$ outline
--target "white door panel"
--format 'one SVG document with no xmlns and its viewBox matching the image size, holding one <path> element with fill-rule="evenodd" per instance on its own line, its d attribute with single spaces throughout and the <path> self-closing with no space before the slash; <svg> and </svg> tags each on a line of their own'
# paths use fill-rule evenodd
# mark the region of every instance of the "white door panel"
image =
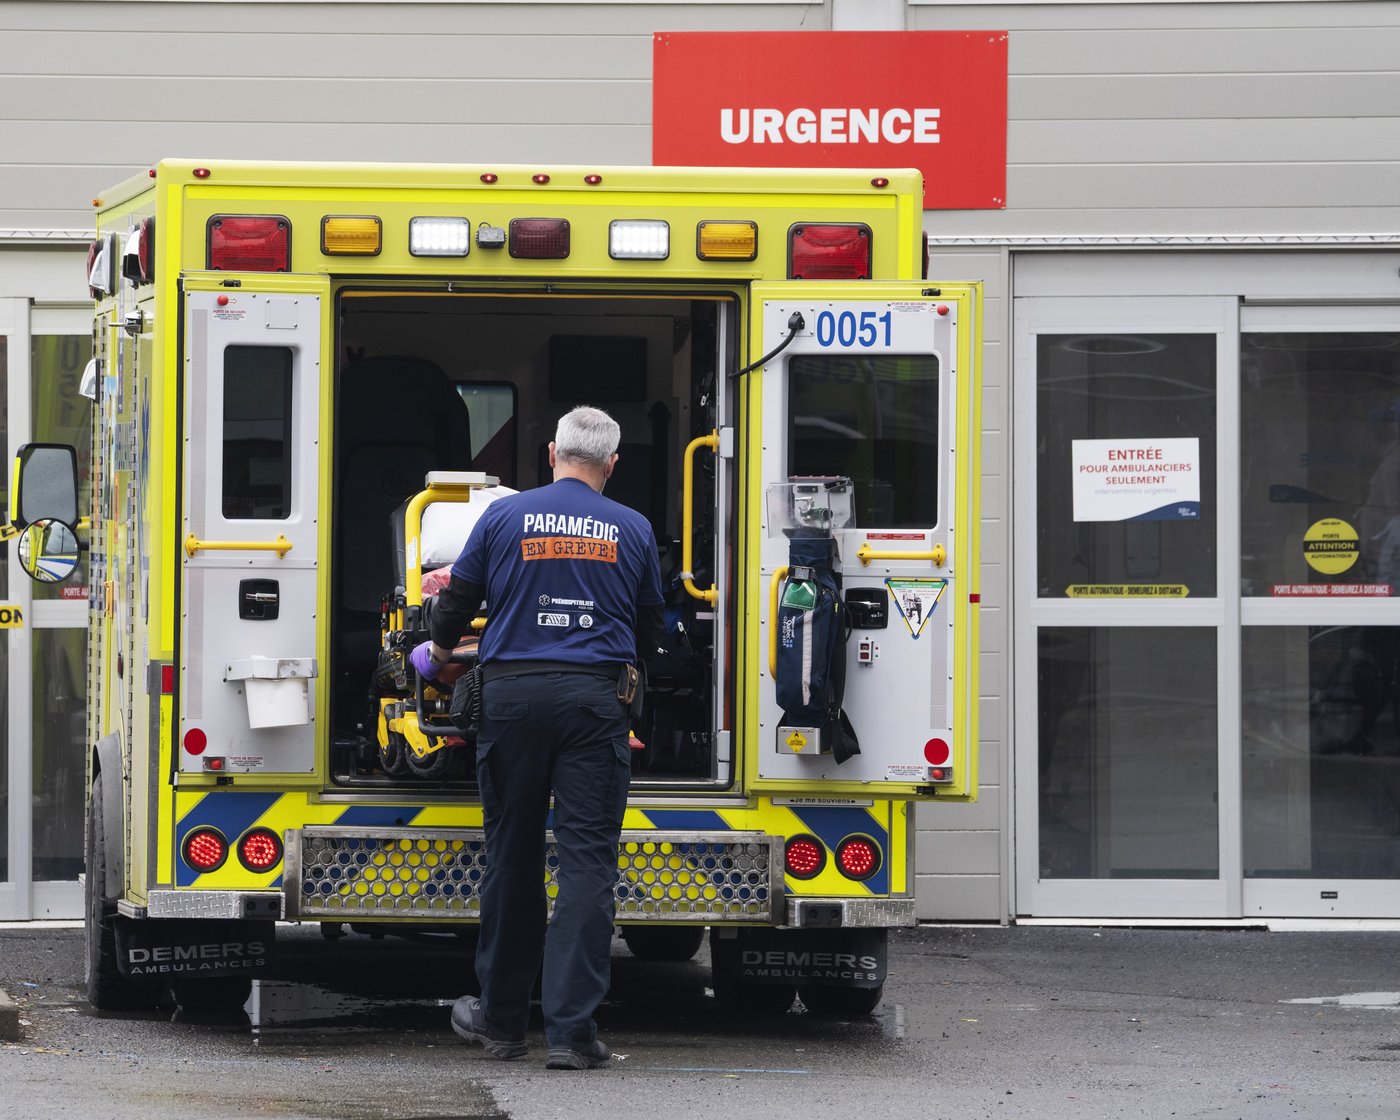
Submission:
<svg viewBox="0 0 1400 1120">
<path fill-rule="evenodd" d="M 202 771 L 307 773 L 315 766 L 316 617 L 320 298 L 309 294 L 262 294 L 239 289 L 226 293 L 191 293 L 188 297 L 185 438 L 183 634 L 180 655 L 180 769 Z"/>
</svg>

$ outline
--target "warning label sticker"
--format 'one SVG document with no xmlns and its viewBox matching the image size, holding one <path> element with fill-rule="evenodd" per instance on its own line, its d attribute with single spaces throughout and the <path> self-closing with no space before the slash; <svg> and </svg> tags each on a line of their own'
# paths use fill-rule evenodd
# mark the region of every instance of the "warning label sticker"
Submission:
<svg viewBox="0 0 1400 1120">
<path fill-rule="evenodd" d="M 934 611 L 947 585 L 947 580 L 939 578 L 887 578 L 885 582 L 891 596 L 912 637 L 917 640 Z"/>
<path fill-rule="evenodd" d="M 1303 552 L 1305 560 L 1314 570 L 1327 575 L 1339 575 L 1354 566 L 1359 554 L 1358 535 L 1356 529 L 1348 523 L 1337 518 L 1326 518 L 1312 524 L 1304 534 Z"/>
</svg>

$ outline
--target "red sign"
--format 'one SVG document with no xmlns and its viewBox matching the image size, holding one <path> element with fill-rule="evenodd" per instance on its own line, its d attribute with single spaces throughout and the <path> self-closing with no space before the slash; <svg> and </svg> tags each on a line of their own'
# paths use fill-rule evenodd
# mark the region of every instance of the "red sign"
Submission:
<svg viewBox="0 0 1400 1120">
<path fill-rule="evenodd" d="M 653 48 L 653 163 L 659 165 L 919 168 L 925 179 L 926 209 L 989 209 L 1005 207 L 1007 88 L 1007 33 L 1002 31 L 930 32 L 863 32 L 655 33 Z"/>
</svg>

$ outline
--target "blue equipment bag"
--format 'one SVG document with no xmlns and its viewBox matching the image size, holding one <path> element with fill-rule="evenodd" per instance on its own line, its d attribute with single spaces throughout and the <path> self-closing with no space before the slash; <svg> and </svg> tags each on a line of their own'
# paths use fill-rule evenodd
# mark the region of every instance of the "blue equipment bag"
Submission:
<svg viewBox="0 0 1400 1120">
<path fill-rule="evenodd" d="M 846 643 L 851 631 L 836 563 L 836 541 L 827 533 L 809 536 L 793 535 L 789 546 L 789 573 L 782 590 L 777 617 L 778 635 L 776 698 L 783 711 L 782 726 L 817 729 L 821 742 L 828 744 L 837 764 L 861 752 L 858 739 L 843 707 L 846 672 Z"/>
</svg>

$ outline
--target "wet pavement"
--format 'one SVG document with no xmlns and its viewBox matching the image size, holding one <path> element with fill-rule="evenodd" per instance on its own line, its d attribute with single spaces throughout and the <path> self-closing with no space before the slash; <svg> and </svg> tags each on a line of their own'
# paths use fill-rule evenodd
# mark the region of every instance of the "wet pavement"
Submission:
<svg viewBox="0 0 1400 1120">
<path fill-rule="evenodd" d="M 0 1117 L 171 1118 L 277 1117 L 400 1120 L 494 1117 L 663 1117 L 678 1110 L 728 1117 L 865 1117 L 977 1118 L 1208 1117 L 1394 1120 L 1400 1116 L 1400 933 L 925 927 L 895 935 L 885 1001 L 874 1016 L 845 1021 L 793 1010 L 777 1017 L 735 1016 L 713 1000 L 705 960 L 661 965 L 636 961 L 616 942 L 613 990 L 598 1019 L 618 1058 L 607 1072 L 545 1072 L 543 1039 L 536 1023 L 528 1059 L 497 1063 L 455 1037 L 447 1024 L 450 1001 L 470 986 L 469 944 L 448 936 L 419 941 L 355 936 L 327 943 L 314 928 L 279 928 L 279 976 L 259 983 L 238 1022 L 170 1022 L 169 1011 L 133 1018 L 95 1016 L 82 999 L 81 931 L 0 928 L 0 986 L 20 1003 L 24 1038 L 0 1047 Z"/>
</svg>

